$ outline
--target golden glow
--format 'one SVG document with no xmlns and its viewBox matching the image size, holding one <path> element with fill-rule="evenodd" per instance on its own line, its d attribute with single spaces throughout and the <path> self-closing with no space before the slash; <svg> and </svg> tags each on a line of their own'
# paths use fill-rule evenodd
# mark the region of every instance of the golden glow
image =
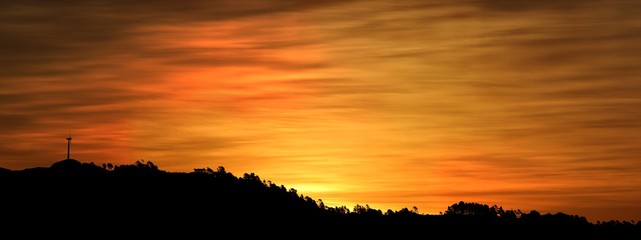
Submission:
<svg viewBox="0 0 641 240">
<path fill-rule="evenodd" d="M 0 69 L 0 100 L 3 145 L 0 149 L 0 167 L 15 169 L 48 165 L 65 157 L 67 132 L 73 131 L 72 158 L 87 162 L 125 164 L 142 158 L 170 171 L 190 171 L 194 168 L 223 166 L 237 176 L 250 172 L 333 206 L 363 204 L 383 210 L 417 206 L 421 213 L 438 213 L 457 201 L 471 201 L 527 211 L 562 212 L 586 216 L 590 220 L 641 220 L 641 67 L 639 4 L 633 1 L 567 1 L 551 3 L 504 1 L 378 1 L 347 1 L 325 5 L 310 1 L 293 6 L 252 4 L 221 10 L 212 6 L 197 6 L 184 12 L 161 4 L 149 12 L 116 6 L 80 5 L 75 8 L 104 13 L 101 17 L 79 14 L 73 22 L 60 17 L 43 24 L 37 21 L 57 12 L 40 5 L 12 5 L 2 14 L 5 52 Z"/>
</svg>

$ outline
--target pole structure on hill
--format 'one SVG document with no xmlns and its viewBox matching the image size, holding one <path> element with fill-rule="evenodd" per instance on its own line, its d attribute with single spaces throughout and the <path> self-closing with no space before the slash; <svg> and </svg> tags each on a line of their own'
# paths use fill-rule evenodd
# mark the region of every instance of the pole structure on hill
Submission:
<svg viewBox="0 0 641 240">
<path fill-rule="evenodd" d="M 70 136 L 66 138 L 68 142 L 67 151 L 67 158 L 66 158 L 67 160 L 70 159 L 70 143 L 72 139 L 71 134 L 68 135 Z"/>
</svg>

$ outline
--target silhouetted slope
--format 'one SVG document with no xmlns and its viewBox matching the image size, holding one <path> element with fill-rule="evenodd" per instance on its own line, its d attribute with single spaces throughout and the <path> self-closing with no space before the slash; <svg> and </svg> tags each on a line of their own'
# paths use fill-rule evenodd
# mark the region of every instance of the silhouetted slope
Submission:
<svg viewBox="0 0 641 240">
<path fill-rule="evenodd" d="M 510 232 L 526 233 L 530 236 L 546 236 L 550 234 L 561 234 L 571 236 L 593 236 L 603 235 L 611 238 L 617 235 L 640 234 L 641 224 L 610 222 L 602 224 L 591 224 L 582 217 L 560 213 L 542 215 L 535 211 L 527 213 L 474 203 L 459 202 L 450 206 L 444 215 L 422 215 L 407 209 L 382 211 L 358 205 L 351 211 L 345 207 L 329 207 L 292 189 L 263 180 L 252 173 L 237 177 L 220 167 L 216 170 L 204 169 L 189 173 L 164 172 L 150 162 L 139 162 L 129 165 L 99 167 L 93 164 L 81 163 L 75 160 L 65 160 L 55 163 L 50 168 L 34 168 L 18 171 L 0 170 L 3 195 L 2 199 L 3 215 L 10 223 L 5 227 L 55 229 L 78 228 L 93 232 L 134 231 L 138 232 L 151 231 L 158 234 L 197 233 L 203 231 L 228 231 L 241 227 L 254 234 L 306 230 L 306 234 L 330 236 L 392 236 L 441 233 L 453 236 L 475 236 L 486 235 L 497 238 L 496 233 L 506 234 Z"/>
</svg>

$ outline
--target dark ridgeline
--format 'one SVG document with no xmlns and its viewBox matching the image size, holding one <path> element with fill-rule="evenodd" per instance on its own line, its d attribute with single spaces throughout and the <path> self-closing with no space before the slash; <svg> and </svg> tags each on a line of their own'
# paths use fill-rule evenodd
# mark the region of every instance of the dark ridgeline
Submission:
<svg viewBox="0 0 641 240">
<path fill-rule="evenodd" d="M 263 180 L 253 173 L 237 177 L 220 167 L 215 170 L 209 168 L 197 169 L 190 173 L 169 172 L 161 170 L 151 162 L 138 161 L 134 164 L 115 166 L 106 163 L 101 166 L 69 159 L 55 163 L 50 168 L 34 168 L 16 171 L 0 168 L 2 218 L 4 223 L 1 228 L 5 234 L 16 232 L 24 234 L 68 233 L 111 234 L 135 233 L 150 236 L 194 235 L 215 238 L 222 238 L 250 236 L 279 236 L 283 238 L 308 238 L 327 237 L 338 238 L 355 237 L 359 239 L 366 237 L 402 239 L 411 237 L 425 239 L 433 238 L 486 237 L 498 238 L 565 237 L 598 237 L 609 239 L 630 236 L 641 236 L 641 222 L 614 221 L 590 223 L 584 217 L 562 213 L 550 214 L 541 214 L 536 211 L 525 213 L 518 210 L 505 210 L 498 206 L 461 202 L 451 205 L 443 214 L 435 215 L 419 214 L 416 209 L 389 210 L 385 212 L 365 206 L 357 205 L 351 210 L 346 207 L 328 207 L 323 202 L 303 195 L 292 189 Z"/>
</svg>

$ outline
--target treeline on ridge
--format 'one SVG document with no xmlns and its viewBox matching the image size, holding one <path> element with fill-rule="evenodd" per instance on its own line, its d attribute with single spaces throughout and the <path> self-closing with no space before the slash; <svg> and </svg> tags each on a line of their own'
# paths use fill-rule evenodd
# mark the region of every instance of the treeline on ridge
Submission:
<svg viewBox="0 0 641 240">
<path fill-rule="evenodd" d="M 534 210 L 526 212 L 478 203 L 461 201 L 448 206 L 445 212 L 438 214 L 420 214 L 416 208 L 383 211 L 364 205 L 357 205 L 350 209 L 345 206 L 326 206 L 321 199 L 316 200 L 297 191 L 261 178 L 253 173 L 246 173 L 238 178 L 221 166 L 214 170 L 210 168 L 197 169 L 193 172 L 168 172 L 160 169 L 150 161 L 138 161 L 133 164 L 123 165 L 81 163 L 75 160 L 62 160 L 49 167 L 33 168 L 16 171 L 0 168 L 0 180 L 3 190 L 2 206 L 6 206 L 4 213 L 15 225 L 56 223 L 62 215 L 80 225 L 85 224 L 127 226 L 143 224 L 161 229 L 171 227 L 184 227 L 195 229 L 210 226 L 279 226 L 356 227 L 376 229 L 419 229 L 435 231 L 453 228 L 518 229 L 535 229 L 539 232 L 546 230 L 573 229 L 585 234 L 600 233 L 614 233 L 637 234 L 641 233 L 641 222 L 612 220 L 603 222 L 591 223 L 585 217 L 563 213 L 540 213 Z"/>
</svg>

